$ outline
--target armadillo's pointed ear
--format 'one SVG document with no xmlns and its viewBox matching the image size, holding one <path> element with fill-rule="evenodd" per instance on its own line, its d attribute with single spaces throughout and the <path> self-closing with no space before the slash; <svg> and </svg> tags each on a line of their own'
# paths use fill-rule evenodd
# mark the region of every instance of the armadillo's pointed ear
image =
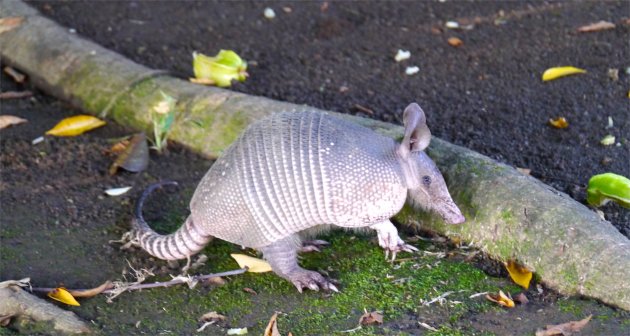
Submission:
<svg viewBox="0 0 630 336">
<path fill-rule="evenodd" d="M 422 151 L 429 145 L 431 138 L 431 134 L 426 122 L 426 117 L 424 112 L 417 103 L 412 103 L 404 110 L 403 117 L 403 121 L 405 129 L 404 133 L 404 137 L 400 148 L 402 152 L 410 151 L 411 152 Z"/>
</svg>

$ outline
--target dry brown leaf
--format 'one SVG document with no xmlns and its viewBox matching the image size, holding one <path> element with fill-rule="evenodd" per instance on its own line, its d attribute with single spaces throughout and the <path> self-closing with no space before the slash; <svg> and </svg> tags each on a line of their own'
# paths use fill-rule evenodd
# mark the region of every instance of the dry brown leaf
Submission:
<svg viewBox="0 0 630 336">
<path fill-rule="evenodd" d="M 219 277 L 213 277 L 206 279 L 205 282 L 210 285 L 219 286 L 225 285 L 226 281 L 223 278 Z"/>
<path fill-rule="evenodd" d="M 460 39 L 456 37 L 449 37 L 447 41 L 449 45 L 453 46 L 454 47 L 458 47 L 462 45 L 463 43 L 464 42 Z"/>
<path fill-rule="evenodd" d="M 22 118 L 10 115 L 0 115 L 0 129 L 3 129 L 10 126 L 19 124 L 28 122 L 27 121 L 27 120 Z"/>
<path fill-rule="evenodd" d="M 253 295 L 257 295 L 257 292 L 254 290 L 250 288 L 243 288 L 243 291 L 249 293 Z"/>
<path fill-rule="evenodd" d="M 519 303 L 520 304 L 525 305 L 529 303 L 529 300 L 525 294 L 521 292 L 522 293 L 520 293 L 514 297 L 514 301 Z"/>
<path fill-rule="evenodd" d="M 213 312 L 209 312 L 202 315 L 199 319 L 200 322 L 208 322 L 213 321 L 217 322 L 226 320 L 226 317 L 223 315 L 219 314 L 215 311 L 211 311 Z"/>
<path fill-rule="evenodd" d="M 21 25 L 25 18 L 21 17 L 6 17 L 0 19 L 0 34 L 4 33 L 13 29 Z"/>
<path fill-rule="evenodd" d="M 559 117 L 555 119 L 549 119 L 548 123 L 555 128 L 562 129 L 567 128 L 569 124 L 565 117 Z"/>
<path fill-rule="evenodd" d="M 33 95 L 34 94 L 30 91 L 26 90 L 27 91 L 9 91 L 0 93 L 0 100 L 5 99 L 17 99 L 29 97 Z"/>
<path fill-rule="evenodd" d="M 137 173 L 145 170 L 149 163 L 149 149 L 146 141 L 146 137 L 144 133 L 138 133 L 129 140 L 129 144 L 118 156 L 114 162 L 110 167 L 109 172 L 110 175 L 114 175 L 117 171 L 119 167 L 131 172 Z"/>
<path fill-rule="evenodd" d="M 521 173 L 521 174 L 526 175 L 530 175 L 531 173 L 531 169 L 526 168 L 522 168 L 518 167 L 515 169 Z"/>
<path fill-rule="evenodd" d="M 281 336 L 277 326 L 277 317 L 278 313 L 276 312 L 271 318 L 265 330 L 264 335 L 265 336 Z"/>
<path fill-rule="evenodd" d="M 369 312 L 369 314 L 366 310 L 365 313 L 360 317 L 359 321 L 360 325 L 383 324 L 383 315 L 379 312 L 373 311 L 375 312 Z"/>
<path fill-rule="evenodd" d="M 69 292 L 72 296 L 76 297 L 87 298 L 92 297 L 101 293 L 106 290 L 113 288 L 113 286 L 111 282 L 110 281 L 106 281 L 106 282 L 99 286 L 95 288 L 84 290 L 69 290 Z"/>
<path fill-rule="evenodd" d="M 587 32 L 594 32 L 606 30 L 613 29 L 615 28 L 615 24 L 611 23 L 612 22 L 604 21 L 603 20 L 598 22 L 586 25 L 578 28 L 577 31 L 582 33 Z"/>
<path fill-rule="evenodd" d="M 24 82 L 26 78 L 26 76 L 13 68 L 8 66 L 7 66 L 5 67 L 4 68 L 4 72 L 14 80 L 15 82 L 20 84 Z"/>
<path fill-rule="evenodd" d="M 547 325 L 545 330 L 539 330 L 536 332 L 536 336 L 551 336 L 558 335 L 569 336 L 576 332 L 578 332 L 586 326 L 592 317 L 592 314 L 587 317 L 579 321 L 573 321 L 561 324 L 555 325 Z"/>
<path fill-rule="evenodd" d="M 507 296 L 501 291 L 500 290 L 498 294 L 487 294 L 486 297 L 487 299 L 500 305 L 508 308 L 512 308 L 515 306 L 514 302 L 511 298 Z"/>
<path fill-rule="evenodd" d="M 130 143 L 129 139 L 123 139 L 115 144 L 110 148 L 108 152 L 114 154 L 118 154 L 125 150 L 129 144 Z"/>
</svg>

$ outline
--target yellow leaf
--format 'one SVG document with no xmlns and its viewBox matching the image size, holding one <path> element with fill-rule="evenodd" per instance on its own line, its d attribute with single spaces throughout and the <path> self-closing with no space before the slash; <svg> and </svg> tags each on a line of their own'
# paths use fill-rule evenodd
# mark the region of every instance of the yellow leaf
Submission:
<svg viewBox="0 0 630 336">
<path fill-rule="evenodd" d="M 508 271 L 510 276 L 515 283 L 526 289 L 528 289 L 532 277 L 532 273 L 524 267 L 518 264 L 514 260 L 510 260 L 506 263 L 506 267 Z"/>
<path fill-rule="evenodd" d="M 509 308 L 513 308 L 515 305 L 514 301 L 503 293 L 502 291 L 498 291 L 500 292 L 497 294 L 490 294 L 486 295 L 487 299 L 500 305 Z"/>
<path fill-rule="evenodd" d="M 95 117 L 88 115 L 78 115 L 72 117 L 66 118 L 62 120 L 50 130 L 46 132 L 47 135 L 62 136 L 74 136 L 79 135 L 85 132 L 104 125 L 107 123 Z"/>
<path fill-rule="evenodd" d="M 48 293 L 48 297 L 66 304 L 74 306 L 80 306 L 80 305 L 76 300 L 65 288 L 59 287 L 60 288 L 55 288 L 55 289 Z"/>
<path fill-rule="evenodd" d="M 261 259 L 256 258 L 241 254 L 231 254 L 232 258 L 234 258 L 241 268 L 248 267 L 248 272 L 261 273 L 272 271 L 271 266 L 265 261 Z"/>
<path fill-rule="evenodd" d="M 549 124 L 554 127 L 557 128 L 561 129 L 569 127 L 568 126 L 568 121 L 563 117 L 559 117 L 555 119 L 549 119 Z"/>
<path fill-rule="evenodd" d="M 548 81 L 556 79 L 562 77 L 570 75 L 577 74 L 586 73 L 586 70 L 585 70 L 571 66 L 565 66 L 563 67 L 556 67 L 550 68 L 545 71 L 542 76 L 542 81 Z"/>
</svg>

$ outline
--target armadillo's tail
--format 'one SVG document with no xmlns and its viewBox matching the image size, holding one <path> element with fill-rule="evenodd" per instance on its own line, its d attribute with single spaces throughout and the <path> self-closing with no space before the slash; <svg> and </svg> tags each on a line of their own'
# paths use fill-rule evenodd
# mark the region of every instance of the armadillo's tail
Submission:
<svg viewBox="0 0 630 336">
<path fill-rule="evenodd" d="M 189 216 L 183 225 L 174 233 L 167 235 L 161 235 L 152 230 L 143 218 L 142 213 L 143 203 L 150 193 L 156 189 L 165 185 L 178 185 L 173 181 L 162 181 L 151 185 L 145 190 L 138 200 L 133 221 L 134 236 L 139 242 L 143 249 L 155 257 L 168 260 L 183 259 L 195 254 L 204 248 L 204 246 L 213 238 L 210 236 L 202 235 L 193 223 L 192 216 Z"/>
</svg>

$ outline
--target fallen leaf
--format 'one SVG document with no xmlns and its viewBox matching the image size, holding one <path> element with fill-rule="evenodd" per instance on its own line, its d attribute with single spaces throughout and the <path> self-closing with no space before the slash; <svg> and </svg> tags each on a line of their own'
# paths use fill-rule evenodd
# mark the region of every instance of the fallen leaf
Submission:
<svg viewBox="0 0 630 336">
<path fill-rule="evenodd" d="M 218 286 L 219 286 L 225 285 L 226 281 L 223 278 L 219 277 L 213 277 L 206 279 L 204 282 L 209 285 Z"/>
<path fill-rule="evenodd" d="M 630 180 L 624 176 L 612 173 L 605 173 L 603 174 L 595 175 L 589 179 L 587 190 L 587 202 L 591 205 L 597 207 L 601 206 L 607 203 L 611 200 L 626 208 L 630 208 Z"/>
<path fill-rule="evenodd" d="M 31 91 L 25 90 L 27 91 L 9 91 L 0 93 L 0 100 L 9 99 L 19 99 L 29 97 L 33 95 L 32 91 Z"/>
<path fill-rule="evenodd" d="M 227 330 L 227 335 L 244 335 L 248 333 L 248 329 L 246 328 L 232 328 Z"/>
<path fill-rule="evenodd" d="M 78 115 L 72 117 L 66 118 L 62 120 L 50 130 L 46 132 L 47 135 L 60 136 L 76 136 L 81 134 L 85 132 L 102 126 L 106 124 L 105 122 L 95 117 L 88 115 Z"/>
<path fill-rule="evenodd" d="M 565 66 L 563 67 L 556 67 L 550 68 L 545 71 L 542 76 L 542 81 L 548 81 L 556 79 L 562 77 L 571 75 L 578 74 L 586 73 L 586 70 L 585 70 L 571 66 Z"/>
<path fill-rule="evenodd" d="M 276 312 L 271 318 L 265 330 L 263 335 L 266 336 L 281 336 L 277 326 L 277 317 L 278 313 Z"/>
<path fill-rule="evenodd" d="M 618 81 L 619 79 L 619 69 L 613 68 L 609 68 L 607 72 L 608 76 L 609 77 L 611 81 Z"/>
<path fill-rule="evenodd" d="M 243 291 L 253 295 L 257 295 L 257 292 L 254 290 L 250 288 L 246 288 L 248 287 L 244 288 L 243 287 Z"/>
<path fill-rule="evenodd" d="M 47 294 L 48 296 L 49 297 L 53 299 L 69 305 L 76 306 L 80 306 L 80 305 L 72 295 L 64 288 L 58 287 L 60 288 L 56 288 Z"/>
<path fill-rule="evenodd" d="M 248 267 L 248 272 L 259 273 L 269 272 L 272 271 L 271 266 L 264 260 L 245 255 L 241 254 L 231 254 L 232 258 L 234 258 L 241 268 Z"/>
<path fill-rule="evenodd" d="M 447 41 L 449 45 L 453 46 L 454 47 L 458 47 L 462 45 L 463 43 L 464 42 L 460 39 L 456 37 L 449 37 Z"/>
<path fill-rule="evenodd" d="M 520 293 L 514 297 L 514 301 L 519 303 L 520 304 L 524 305 L 528 303 L 529 303 L 529 299 L 527 297 L 524 293 Z"/>
<path fill-rule="evenodd" d="M 382 313 L 376 311 L 372 312 L 369 312 L 369 314 L 366 310 L 365 313 L 360 317 L 359 322 L 360 325 L 364 325 L 381 324 L 383 323 L 383 317 Z"/>
<path fill-rule="evenodd" d="M 410 66 L 406 68 L 405 73 L 407 75 L 413 75 L 419 72 L 419 67 L 415 66 Z"/>
<path fill-rule="evenodd" d="M 396 62 L 400 62 L 404 60 L 409 59 L 411 55 L 411 52 L 406 50 L 398 49 L 397 53 L 394 58 Z"/>
<path fill-rule="evenodd" d="M 121 152 L 112 165 L 109 170 L 109 174 L 111 175 L 115 174 L 118 168 L 120 167 L 128 171 L 136 173 L 143 171 L 148 167 L 149 161 L 149 151 L 146 139 L 145 133 L 140 133 L 133 136 L 129 141 L 129 143 L 125 149 Z"/>
<path fill-rule="evenodd" d="M 545 330 L 540 330 L 536 331 L 536 336 L 549 336 L 560 335 L 569 336 L 576 332 L 581 331 L 589 322 L 593 315 L 589 315 L 589 316 L 579 321 L 573 321 L 561 324 L 555 325 L 547 325 Z"/>
<path fill-rule="evenodd" d="M 105 193 L 109 196 L 119 196 L 124 194 L 129 191 L 132 187 L 121 187 L 119 188 L 112 188 L 105 190 Z"/>
<path fill-rule="evenodd" d="M 247 63 L 237 54 L 231 50 L 220 50 L 216 56 L 210 57 L 193 51 L 193 70 L 196 79 L 200 79 L 212 81 L 213 85 L 221 87 L 227 87 L 231 85 L 232 80 L 237 80 L 243 82 L 247 77 Z"/>
<path fill-rule="evenodd" d="M 126 138 L 114 144 L 108 151 L 110 153 L 114 154 L 118 154 L 125 150 L 129 144 L 129 138 Z"/>
<path fill-rule="evenodd" d="M 2 34 L 15 28 L 21 25 L 25 18 L 21 17 L 6 17 L 0 19 L 0 34 Z"/>
<path fill-rule="evenodd" d="M 603 20 L 598 22 L 589 24 L 578 28 L 577 31 L 582 33 L 587 32 L 594 32 L 606 30 L 613 29 L 615 28 L 615 24 L 611 23 L 612 22 L 604 21 Z"/>
<path fill-rule="evenodd" d="M 10 126 L 19 124 L 28 122 L 27 121 L 27 120 L 22 118 L 10 115 L 0 115 L 0 129 L 3 129 Z"/>
<path fill-rule="evenodd" d="M 106 282 L 95 288 L 84 290 L 70 290 L 69 293 L 74 297 L 89 298 L 99 294 L 106 290 L 113 288 L 113 284 L 109 281 L 106 281 Z"/>
<path fill-rule="evenodd" d="M 214 311 L 203 314 L 199 319 L 199 321 L 203 322 L 214 321 L 222 321 L 226 320 L 226 317 L 223 315 L 219 314 L 215 311 Z"/>
<path fill-rule="evenodd" d="M 36 145 L 44 141 L 46 139 L 42 136 L 38 137 L 32 140 L 32 145 Z"/>
<path fill-rule="evenodd" d="M 565 117 L 559 117 L 555 119 L 549 119 L 548 123 L 555 128 L 562 129 L 567 128 L 569 124 Z"/>
<path fill-rule="evenodd" d="M 613 145 L 614 144 L 616 139 L 615 136 L 611 135 L 607 135 L 599 141 L 601 142 L 600 143 L 605 146 Z"/>
<path fill-rule="evenodd" d="M 487 299 L 500 305 L 509 308 L 513 308 L 515 305 L 513 300 L 507 296 L 500 290 L 498 294 L 493 294 L 491 293 L 486 295 Z"/>
<path fill-rule="evenodd" d="M 25 82 L 26 76 L 13 68 L 11 67 L 7 66 L 2 70 L 9 76 L 17 83 L 20 84 Z"/>
<path fill-rule="evenodd" d="M 516 168 L 521 174 L 526 175 L 528 175 L 528 177 L 531 173 L 531 169 L 526 168 L 522 168 L 518 167 Z"/>
<path fill-rule="evenodd" d="M 509 260 L 505 265 L 508 271 L 510 276 L 515 283 L 526 289 L 528 289 L 532 276 L 532 272 L 523 266 L 518 264 L 513 260 Z"/>
</svg>

